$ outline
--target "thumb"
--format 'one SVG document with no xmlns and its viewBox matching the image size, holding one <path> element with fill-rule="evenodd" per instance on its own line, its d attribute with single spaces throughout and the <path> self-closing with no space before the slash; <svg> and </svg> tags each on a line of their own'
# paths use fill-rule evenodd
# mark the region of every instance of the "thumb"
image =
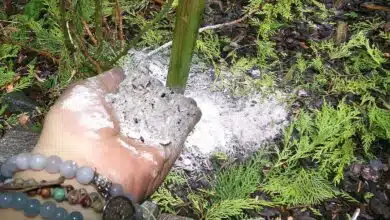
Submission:
<svg viewBox="0 0 390 220">
<path fill-rule="evenodd" d="M 125 76 L 123 69 L 119 67 L 114 67 L 114 68 L 96 76 L 91 79 L 93 80 L 97 80 L 98 84 L 100 84 L 104 91 L 109 93 L 114 92 L 118 89 L 120 83 L 124 80 Z"/>
</svg>

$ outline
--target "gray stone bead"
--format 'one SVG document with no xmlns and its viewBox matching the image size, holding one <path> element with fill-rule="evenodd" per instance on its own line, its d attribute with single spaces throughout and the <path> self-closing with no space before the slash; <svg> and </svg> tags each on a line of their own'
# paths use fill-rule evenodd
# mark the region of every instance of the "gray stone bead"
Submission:
<svg viewBox="0 0 390 220">
<path fill-rule="evenodd" d="M 94 170 L 92 168 L 88 167 L 82 167 L 78 169 L 76 173 L 76 178 L 79 183 L 87 185 L 88 184 L 93 180 L 94 174 Z"/>
<path fill-rule="evenodd" d="M 1 175 L 2 175 L 7 178 L 11 178 L 14 174 L 14 173 L 17 169 L 17 168 L 16 164 L 10 163 L 6 163 L 1 166 Z"/>
<path fill-rule="evenodd" d="M 49 173 L 53 174 L 54 173 L 58 173 L 60 171 L 60 167 L 62 163 L 62 159 L 60 157 L 53 155 L 52 155 L 47 158 L 47 160 L 45 170 Z"/>
<path fill-rule="evenodd" d="M 17 168 L 20 170 L 24 170 L 29 169 L 29 158 L 32 156 L 28 153 L 22 153 L 18 155 L 17 154 L 16 162 Z"/>
<path fill-rule="evenodd" d="M 61 175 L 68 179 L 71 179 L 75 177 L 78 167 L 77 163 L 71 160 L 66 160 L 68 161 L 63 162 L 60 167 L 60 171 Z"/>
<path fill-rule="evenodd" d="M 16 164 L 17 155 L 15 155 L 6 160 L 6 163 L 11 163 Z"/>
<path fill-rule="evenodd" d="M 44 156 L 40 154 L 35 154 L 31 156 L 29 160 L 30 166 L 31 169 L 39 171 L 39 170 L 43 170 L 45 167 L 47 162 L 47 158 Z"/>
<path fill-rule="evenodd" d="M 122 195 L 124 194 L 122 185 L 115 183 L 113 183 L 111 188 L 110 191 L 110 195 L 113 197 L 117 196 Z"/>
</svg>

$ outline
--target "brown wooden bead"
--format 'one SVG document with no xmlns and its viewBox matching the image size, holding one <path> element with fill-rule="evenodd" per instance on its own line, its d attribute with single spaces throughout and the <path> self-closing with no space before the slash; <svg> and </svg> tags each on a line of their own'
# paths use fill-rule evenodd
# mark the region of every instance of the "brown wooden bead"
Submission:
<svg viewBox="0 0 390 220">
<path fill-rule="evenodd" d="M 39 190 L 39 194 L 43 197 L 41 198 L 45 198 L 46 199 L 51 197 L 51 192 L 50 188 L 44 187 L 45 188 L 42 188 Z"/>
</svg>

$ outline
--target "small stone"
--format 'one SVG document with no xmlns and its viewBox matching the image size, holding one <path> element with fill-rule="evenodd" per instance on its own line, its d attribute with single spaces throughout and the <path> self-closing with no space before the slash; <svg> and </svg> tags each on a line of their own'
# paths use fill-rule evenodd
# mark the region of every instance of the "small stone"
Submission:
<svg viewBox="0 0 390 220">
<path fill-rule="evenodd" d="M 309 97 L 309 96 L 308 92 L 303 89 L 301 89 L 297 91 L 297 95 L 300 97 Z"/>
<path fill-rule="evenodd" d="M 76 174 L 76 178 L 79 183 L 86 185 L 90 183 L 93 180 L 94 174 L 95 173 L 93 169 L 89 167 L 81 167 L 77 170 Z"/>
<path fill-rule="evenodd" d="M 60 166 L 62 163 L 62 161 L 60 157 L 53 155 L 51 157 L 50 155 L 47 159 L 45 170 L 49 173 L 53 174 L 54 173 L 58 173 L 60 170 Z"/>
<path fill-rule="evenodd" d="M 248 75 L 254 79 L 259 79 L 261 76 L 261 71 L 257 68 L 255 67 L 247 71 L 247 75 Z"/>
<path fill-rule="evenodd" d="M 60 171 L 61 175 L 68 179 L 71 179 L 75 177 L 78 167 L 76 163 L 76 162 L 69 160 L 64 162 L 63 162 L 60 167 Z"/>
<path fill-rule="evenodd" d="M 15 113 L 22 113 L 31 112 L 35 111 L 38 105 L 35 101 L 27 96 L 24 92 L 20 91 L 15 91 L 11 93 L 6 93 L 4 96 L 4 103 L 8 104 L 7 111 Z"/>
<path fill-rule="evenodd" d="M 56 201 L 60 202 L 64 200 L 65 198 L 65 190 L 62 188 L 56 188 L 54 191 L 53 197 Z"/>
<path fill-rule="evenodd" d="M 384 184 L 384 185 L 387 190 L 390 190 L 390 181 L 389 181 Z"/>
<path fill-rule="evenodd" d="M 150 201 L 145 201 L 145 202 L 141 204 L 141 206 L 142 216 L 144 220 L 152 220 L 157 219 L 158 213 L 159 215 L 159 210 L 158 206 L 154 203 Z"/>
<path fill-rule="evenodd" d="M 29 160 L 30 168 L 37 171 L 42 170 L 45 168 L 47 162 L 47 158 L 44 156 L 40 154 L 35 154 L 31 156 L 30 156 Z"/>
</svg>

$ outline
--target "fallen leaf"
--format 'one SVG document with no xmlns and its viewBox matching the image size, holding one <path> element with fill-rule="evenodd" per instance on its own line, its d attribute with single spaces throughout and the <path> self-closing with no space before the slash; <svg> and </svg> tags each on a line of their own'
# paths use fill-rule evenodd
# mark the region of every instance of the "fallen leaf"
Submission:
<svg viewBox="0 0 390 220">
<path fill-rule="evenodd" d="M 10 84 L 6 86 L 6 89 L 7 93 L 8 93 L 12 92 L 14 88 L 13 84 Z"/>
<path fill-rule="evenodd" d="M 300 42 L 299 44 L 302 48 L 307 49 L 311 48 L 304 42 Z"/>
<path fill-rule="evenodd" d="M 384 57 L 386 58 L 390 58 L 390 53 L 384 53 Z"/>
</svg>

